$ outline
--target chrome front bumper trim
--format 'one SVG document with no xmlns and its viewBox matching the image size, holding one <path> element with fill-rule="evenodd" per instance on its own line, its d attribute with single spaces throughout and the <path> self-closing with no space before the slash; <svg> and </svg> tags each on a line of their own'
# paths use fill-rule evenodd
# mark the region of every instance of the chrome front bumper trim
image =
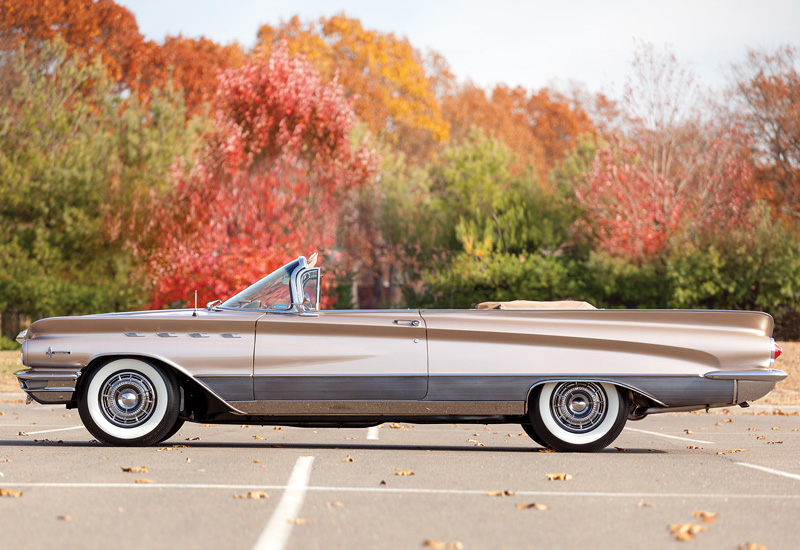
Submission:
<svg viewBox="0 0 800 550">
<path fill-rule="evenodd" d="M 34 369 L 15 372 L 16 376 L 22 389 L 32 398 L 40 404 L 67 404 L 73 400 L 77 381 L 81 372 L 77 371 L 57 372 L 38 372 Z"/>
<path fill-rule="evenodd" d="M 703 377 L 711 379 L 749 381 L 767 381 L 776 383 L 784 379 L 788 376 L 786 372 L 776 369 L 753 369 L 751 370 L 725 371 L 712 371 L 704 374 Z"/>
</svg>

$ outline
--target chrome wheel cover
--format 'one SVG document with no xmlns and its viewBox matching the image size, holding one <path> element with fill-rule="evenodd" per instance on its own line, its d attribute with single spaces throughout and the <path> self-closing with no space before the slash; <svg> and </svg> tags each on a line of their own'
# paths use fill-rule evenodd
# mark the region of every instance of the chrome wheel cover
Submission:
<svg viewBox="0 0 800 550">
<path fill-rule="evenodd" d="M 553 417 L 560 427 L 572 433 L 584 433 L 592 431 L 602 423 L 606 416 L 608 408 L 608 399 L 601 385 L 590 382 L 565 382 L 559 384 L 554 388 L 550 401 L 550 409 Z"/>
<path fill-rule="evenodd" d="M 156 407 L 156 395 L 151 381 L 140 373 L 133 371 L 121 371 L 115 373 L 104 381 L 100 392 L 99 401 L 100 408 L 103 414 L 109 421 L 118 426 L 128 428 L 139 426 L 148 420 L 152 415 Z"/>
</svg>

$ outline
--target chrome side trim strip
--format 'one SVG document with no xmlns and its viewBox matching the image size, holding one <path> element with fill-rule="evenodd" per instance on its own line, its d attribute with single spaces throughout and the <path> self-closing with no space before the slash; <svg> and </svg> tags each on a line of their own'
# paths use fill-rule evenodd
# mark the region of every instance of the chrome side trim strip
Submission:
<svg viewBox="0 0 800 550">
<path fill-rule="evenodd" d="M 727 371 L 713 371 L 703 374 L 704 378 L 720 380 L 734 380 L 757 381 L 770 381 L 776 383 L 784 379 L 788 376 L 786 372 L 776 369 L 755 369 L 751 370 Z"/>
<path fill-rule="evenodd" d="M 479 402 L 457 401 L 385 401 L 381 400 L 353 401 L 283 401 L 232 401 L 228 403 L 245 414 L 275 416 L 300 416 L 304 415 L 315 416 L 379 416 L 406 415 L 429 416 L 485 415 L 525 415 L 525 403 L 521 401 L 489 401 Z"/>
</svg>

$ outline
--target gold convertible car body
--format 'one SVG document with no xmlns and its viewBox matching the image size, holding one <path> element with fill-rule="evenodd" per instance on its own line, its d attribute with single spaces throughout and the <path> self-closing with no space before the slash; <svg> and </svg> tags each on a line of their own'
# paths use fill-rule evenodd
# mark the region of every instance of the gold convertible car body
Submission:
<svg viewBox="0 0 800 550">
<path fill-rule="evenodd" d="M 227 301 L 210 303 L 205 309 L 149 311 L 42 319 L 20 335 L 23 362 L 29 369 L 16 373 L 22 387 L 37 403 L 76 406 L 87 429 L 102 442 L 118 445 L 152 445 L 171 437 L 185 421 L 318 427 L 371 426 L 385 421 L 519 423 L 536 442 L 560 450 L 577 451 L 602 449 L 616 438 L 626 422 L 657 413 L 746 404 L 767 394 L 786 374 L 771 367 L 780 350 L 771 338 L 773 319 L 761 312 L 686 310 L 598 310 L 573 301 L 539 309 L 507 309 L 508 304 L 489 304 L 500 309 L 440 310 L 318 310 L 320 271 L 313 259 L 298 258 Z"/>
</svg>

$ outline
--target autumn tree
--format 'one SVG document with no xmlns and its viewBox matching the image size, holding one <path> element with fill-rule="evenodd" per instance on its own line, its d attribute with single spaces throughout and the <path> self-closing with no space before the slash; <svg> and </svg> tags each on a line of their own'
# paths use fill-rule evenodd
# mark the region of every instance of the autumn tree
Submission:
<svg viewBox="0 0 800 550">
<path fill-rule="evenodd" d="M 457 141 L 463 140 L 468 134 L 473 125 L 503 141 L 513 150 L 520 160 L 522 165 L 533 164 L 541 174 L 547 174 L 577 143 L 579 136 L 594 132 L 594 127 L 587 114 L 581 107 L 562 95 L 544 88 L 536 92 L 529 92 L 522 87 L 510 88 L 504 85 L 497 85 L 488 96 L 485 91 L 468 82 L 443 98 L 443 113 L 451 126 L 452 140 Z"/>
<path fill-rule="evenodd" d="M 224 70 L 239 67 L 244 61 L 244 52 L 237 43 L 223 46 L 203 37 L 195 39 L 178 36 L 166 36 L 163 45 L 157 48 L 151 48 L 146 65 L 143 70 L 139 88 L 146 91 L 151 86 L 163 87 L 168 81 L 177 89 L 181 89 L 183 93 L 188 115 L 196 114 L 204 109 L 216 92 L 218 75 Z"/>
<path fill-rule="evenodd" d="M 134 15 L 127 9 L 108 0 L 0 0 L 0 28 L 6 47 L 14 48 L 23 42 L 29 51 L 34 51 L 58 37 L 66 44 L 70 55 L 74 54 L 85 62 L 90 62 L 99 55 L 113 82 L 120 82 L 133 89 L 152 48 L 157 47 L 151 42 L 146 41 L 140 33 Z"/>
<path fill-rule="evenodd" d="M 273 270 L 292 256 L 319 251 L 325 253 L 335 244 L 337 201 L 342 191 L 369 181 L 375 168 L 376 157 L 372 149 L 350 143 L 350 133 L 356 119 L 337 79 L 324 83 L 315 69 L 301 56 L 291 55 L 285 43 L 273 46 L 269 55 L 257 53 L 241 67 L 223 72 L 214 102 L 213 132 L 189 171 L 176 169 L 173 177 L 174 193 L 154 218 L 162 228 L 163 241 L 150 260 L 157 284 L 151 304 L 156 307 L 186 301 L 193 290 L 199 290 L 203 299 L 229 296 Z"/>
<path fill-rule="evenodd" d="M 364 28 L 358 20 L 341 14 L 305 24 L 295 17 L 275 27 L 265 25 L 260 28 L 258 48 L 269 49 L 279 40 L 286 40 L 292 52 L 302 53 L 319 72 L 324 80 L 329 80 L 336 75 L 347 96 L 353 99 L 353 108 L 357 116 L 366 123 L 372 133 L 382 137 L 413 158 L 424 158 L 429 153 L 414 144 L 420 139 L 436 143 L 447 140 L 448 126 L 441 114 L 434 87 L 443 81 L 441 72 L 434 80 L 425 71 L 426 61 L 432 70 L 446 70 L 441 58 L 428 58 L 410 44 L 407 39 L 394 35 Z"/>
<path fill-rule="evenodd" d="M 734 67 L 735 89 L 744 111 L 749 129 L 753 133 L 757 162 L 756 177 L 763 195 L 782 213 L 795 218 L 795 224 L 800 215 L 800 51 L 797 47 L 786 45 L 771 53 L 750 50 L 745 62 Z"/>
</svg>

